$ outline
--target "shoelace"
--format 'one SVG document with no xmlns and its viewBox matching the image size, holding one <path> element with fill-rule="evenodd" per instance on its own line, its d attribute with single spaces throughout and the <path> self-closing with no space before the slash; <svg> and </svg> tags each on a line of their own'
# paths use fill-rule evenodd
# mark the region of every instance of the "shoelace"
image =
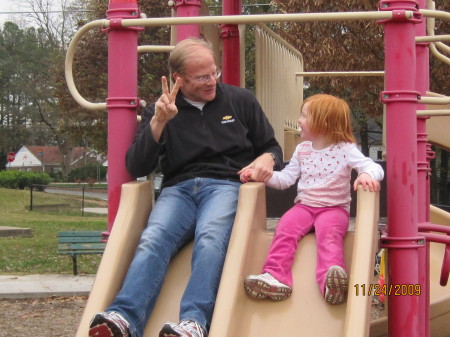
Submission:
<svg viewBox="0 0 450 337">
<path fill-rule="evenodd" d="M 203 329 L 197 322 L 193 321 L 183 321 L 178 325 L 192 335 L 192 337 L 206 337 Z"/>
<path fill-rule="evenodd" d="M 129 326 L 128 322 L 123 318 L 123 316 L 118 313 L 113 311 L 108 313 L 110 318 L 112 319 L 114 323 L 116 323 L 120 329 L 123 335 L 124 334 L 125 336 L 129 336 L 128 332 Z"/>
</svg>

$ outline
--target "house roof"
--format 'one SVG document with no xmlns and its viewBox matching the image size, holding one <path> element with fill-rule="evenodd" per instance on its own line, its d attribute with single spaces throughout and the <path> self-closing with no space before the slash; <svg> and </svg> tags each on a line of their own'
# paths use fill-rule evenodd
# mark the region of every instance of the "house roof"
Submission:
<svg viewBox="0 0 450 337">
<path fill-rule="evenodd" d="M 60 151 L 58 146 L 35 146 L 25 145 L 17 152 L 15 161 L 6 165 L 8 167 L 23 167 L 21 166 L 30 167 L 28 166 L 52 165 L 59 166 L 62 160 Z M 88 158 L 95 158 L 96 161 L 101 162 L 101 158 L 95 150 L 88 148 L 80 147 L 76 147 L 72 149 L 69 160 L 69 165 L 72 165 L 78 161 L 87 159 Z"/>
<path fill-rule="evenodd" d="M 59 164 L 61 161 L 61 155 L 58 147 L 56 146 L 25 146 L 27 145 L 23 146 L 30 151 L 39 161 L 43 162 L 48 165 L 51 164 Z"/>
</svg>

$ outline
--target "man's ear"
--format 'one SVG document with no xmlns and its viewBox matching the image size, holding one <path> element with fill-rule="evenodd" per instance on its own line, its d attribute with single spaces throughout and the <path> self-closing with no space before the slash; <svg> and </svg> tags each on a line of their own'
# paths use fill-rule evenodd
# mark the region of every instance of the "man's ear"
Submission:
<svg viewBox="0 0 450 337">
<path fill-rule="evenodd" d="M 181 81 L 182 79 L 181 75 L 177 72 L 176 72 L 172 74 L 172 80 L 174 84 L 177 80 L 177 78 L 180 78 Z"/>
</svg>

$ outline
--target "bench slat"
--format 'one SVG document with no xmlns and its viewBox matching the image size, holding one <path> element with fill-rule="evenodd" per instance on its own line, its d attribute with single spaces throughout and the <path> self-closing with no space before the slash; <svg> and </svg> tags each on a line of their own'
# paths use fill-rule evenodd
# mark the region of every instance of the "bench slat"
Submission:
<svg viewBox="0 0 450 337">
<path fill-rule="evenodd" d="M 101 237 L 103 232 L 101 231 L 67 231 L 63 232 L 59 232 L 58 235 L 60 237 L 74 237 L 72 236 L 79 237 Z"/>
<path fill-rule="evenodd" d="M 62 237 L 58 238 L 58 242 L 63 243 L 92 243 L 101 242 L 101 237 L 99 236 L 97 237 Z"/>
<path fill-rule="evenodd" d="M 99 250 L 94 251 L 90 251 L 89 250 L 85 251 L 60 251 L 59 253 L 62 255 L 88 255 L 101 254 L 104 252 L 102 251 L 97 251 Z"/>
<path fill-rule="evenodd" d="M 102 251 L 106 248 L 104 243 L 96 243 L 94 244 L 60 244 L 58 247 L 59 250 L 77 250 L 81 251 L 88 250 L 97 250 Z"/>
<path fill-rule="evenodd" d="M 74 275 L 77 275 L 77 255 L 92 254 L 103 254 L 104 250 L 106 246 L 106 242 L 102 242 L 102 231 L 67 231 L 63 232 L 58 232 L 58 253 L 64 255 L 71 255 L 73 260 L 73 267 Z"/>
</svg>

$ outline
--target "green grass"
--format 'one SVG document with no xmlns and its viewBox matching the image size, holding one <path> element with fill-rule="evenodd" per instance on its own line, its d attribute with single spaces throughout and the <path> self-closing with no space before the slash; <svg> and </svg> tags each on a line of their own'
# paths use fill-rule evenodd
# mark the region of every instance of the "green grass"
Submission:
<svg viewBox="0 0 450 337">
<path fill-rule="evenodd" d="M 72 273 L 72 260 L 69 256 L 57 255 L 57 236 L 59 231 L 76 230 L 107 230 L 107 216 L 89 215 L 81 216 L 79 209 L 77 212 L 60 210 L 56 212 L 29 211 L 30 195 L 29 190 L 16 190 L 0 188 L 0 226 L 30 228 L 33 236 L 29 238 L 0 238 L 0 274 L 33 274 Z M 92 274 L 96 272 L 101 256 L 97 255 L 83 255 L 78 258 L 78 270 L 80 274 Z M 45 195 L 46 202 L 57 204 L 75 203 L 81 204 L 80 200 L 74 202 L 75 196 Z M 98 206 L 98 202 L 94 200 L 84 204 L 87 207 Z"/>
<path fill-rule="evenodd" d="M 33 191 L 33 211 L 43 213 L 47 213 L 71 216 L 78 216 L 82 215 L 81 209 L 83 204 L 81 196 L 76 196 L 69 194 L 56 194 L 58 195 L 43 192 Z M 89 199 L 85 196 L 84 205 L 85 208 L 94 207 L 107 207 L 107 202 L 103 200 L 93 199 Z M 28 200 L 25 207 L 29 209 L 30 200 Z M 91 216 L 96 216 L 95 214 L 91 214 Z"/>
</svg>

